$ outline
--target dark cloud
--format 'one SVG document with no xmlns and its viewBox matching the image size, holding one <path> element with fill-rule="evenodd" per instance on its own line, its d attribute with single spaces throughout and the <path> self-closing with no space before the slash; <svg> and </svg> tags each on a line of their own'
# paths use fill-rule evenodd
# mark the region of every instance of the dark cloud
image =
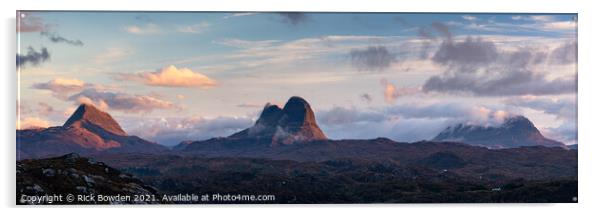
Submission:
<svg viewBox="0 0 602 216">
<path fill-rule="evenodd" d="M 86 103 L 91 103 L 103 108 L 108 108 L 121 111 L 134 113 L 147 112 L 151 112 L 156 109 L 180 109 L 182 108 L 168 101 L 145 95 L 132 95 L 125 93 L 119 92 L 99 91 L 95 89 L 86 89 L 81 92 L 68 97 L 67 100 L 73 101 L 75 104 Z"/>
<path fill-rule="evenodd" d="M 372 102 L 373 99 L 371 95 L 366 93 L 360 95 L 360 99 L 368 103 Z"/>
<path fill-rule="evenodd" d="M 460 42 L 447 41 L 443 42 L 432 58 L 433 62 L 447 66 L 447 71 L 441 75 L 431 76 L 423 85 L 421 89 L 425 92 L 467 93 L 482 96 L 527 95 L 542 95 L 572 93 L 576 91 L 576 76 L 570 76 L 548 79 L 547 74 L 534 72 L 533 66 L 543 63 L 548 53 L 535 48 L 528 47 L 512 51 L 500 51 L 493 42 L 469 37 Z"/>
<path fill-rule="evenodd" d="M 47 49 L 47 48 L 43 47 L 38 51 L 31 47 L 28 47 L 27 52 L 25 55 L 16 54 L 16 63 L 17 67 L 20 67 L 25 65 L 28 64 L 35 66 L 47 61 L 50 60 L 50 54 Z"/>
<path fill-rule="evenodd" d="M 56 33 L 51 33 L 44 31 L 43 30 L 40 34 L 43 36 L 47 37 L 51 42 L 56 43 L 64 43 L 75 46 L 82 46 L 85 44 L 80 40 L 72 40 L 65 38 L 61 36 Z"/>
<path fill-rule="evenodd" d="M 452 65 L 469 65 L 488 64 L 496 60 L 498 56 L 498 53 L 495 45 L 491 42 L 483 40 L 479 38 L 474 39 L 468 36 L 465 41 L 462 42 L 444 41 L 434 55 L 432 59 L 435 63 Z"/>
<path fill-rule="evenodd" d="M 422 39 L 422 46 L 420 52 L 420 57 L 421 59 L 425 59 L 429 58 L 429 52 L 432 48 L 433 47 L 432 43 L 437 38 L 425 27 L 419 27 L 417 32 L 418 36 Z"/>
<path fill-rule="evenodd" d="M 480 75 L 473 73 L 463 73 L 455 72 L 448 75 L 430 77 L 423 85 L 422 90 L 428 92 L 470 93 L 475 95 L 484 96 L 526 95 L 542 95 L 557 94 L 572 93 L 576 91 L 576 81 L 575 77 L 566 77 L 549 80 L 542 74 L 534 73 L 531 71 L 518 69 L 516 70 L 507 70 L 500 73 L 494 73 L 490 72 Z"/>
<path fill-rule="evenodd" d="M 282 21 L 289 24 L 293 25 L 297 25 L 305 22 L 309 20 L 309 18 L 305 13 L 299 12 L 281 12 L 276 14 L 282 17 Z"/>
<path fill-rule="evenodd" d="M 568 42 L 563 45 L 553 50 L 550 56 L 550 59 L 551 63 L 558 64 L 569 64 L 576 63 L 577 61 L 577 42 Z"/>
<path fill-rule="evenodd" d="M 395 55 L 388 50 L 385 46 L 371 46 L 364 49 L 357 49 L 351 50 L 349 54 L 350 56 L 352 65 L 359 70 L 364 70 L 379 71 L 387 68 L 393 63 L 397 61 Z"/>
</svg>

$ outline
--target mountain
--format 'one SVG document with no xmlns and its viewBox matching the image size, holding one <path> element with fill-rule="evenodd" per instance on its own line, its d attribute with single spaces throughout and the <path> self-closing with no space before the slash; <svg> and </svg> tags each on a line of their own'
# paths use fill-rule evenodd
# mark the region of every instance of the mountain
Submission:
<svg viewBox="0 0 602 216">
<path fill-rule="evenodd" d="M 302 98 L 297 96 L 292 96 L 287 102 L 283 109 L 276 105 L 266 104 L 258 119 L 253 126 L 231 135 L 227 137 L 215 138 L 204 141 L 185 141 L 174 147 L 174 150 L 189 150 L 209 148 L 213 146 L 224 144 L 227 145 L 236 145 L 241 144 L 243 148 L 258 145 L 265 145 L 274 146 L 323 141 L 328 139 L 316 122 L 314 113 L 308 102 Z"/>
<path fill-rule="evenodd" d="M 16 175 L 17 191 L 17 204 L 109 204 L 132 203 L 158 203 L 153 201 L 135 201 L 133 198 L 129 200 L 112 200 L 106 201 L 98 200 L 96 195 L 102 195 L 107 197 L 126 196 L 157 195 L 156 189 L 143 183 L 142 181 L 130 175 L 108 166 L 101 162 L 95 162 L 91 160 L 72 153 L 58 157 L 42 159 L 33 159 L 17 161 Z M 21 199 L 22 195 L 35 196 L 33 195 L 42 196 L 49 194 L 59 194 L 63 195 L 63 202 L 41 203 Z M 66 202 L 66 194 L 81 195 L 86 195 L 95 194 L 95 200 L 88 202 Z"/>
<path fill-rule="evenodd" d="M 101 111 L 92 105 L 82 104 L 77 109 L 68 120 L 64 123 L 63 127 L 71 127 L 69 126 L 85 128 L 89 130 L 96 130 L 101 129 L 114 134 L 122 136 L 128 136 L 125 132 L 120 126 L 108 113 Z"/>
<path fill-rule="evenodd" d="M 303 142 L 319 140 L 326 140 L 327 138 L 316 123 L 315 116 L 308 102 L 300 97 L 294 96 L 290 98 L 282 109 L 276 105 L 266 104 L 259 118 L 256 122 L 254 126 L 234 134 L 228 137 L 234 139 L 269 139 L 273 143 L 290 144 L 298 142 Z"/>
<path fill-rule="evenodd" d="M 17 159 L 34 158 L 46 156 L 56 156 L 69 153 L 91 154 L 101 152 L 105 152 L 122 153 L 126 152 L 135 153 L 159 153 L 167 150 L 167 148 L 161 145 L 147 141 L 136 136 L 129 136 L 109 114 L 98 109 L 92 105 L 88 104 L 81 104 L 63 126 L 59 126 L 42 129 L 17 130 Z"/>
<path fill-rule="evenodd" d="M 557 147 L 566 148 L 566 145 L 560 142 L 546 138 L 540 132 L 529 119 L 523 116 L 515 116 L 507 118 L 500 126 L 484 126 L 465 124 L 460 124 L 448 127 L 437 135 L 432 141 L 448 141 L 457 142 L 486 147 L 489 148 L 512 148 L 524 146 L 534 146 Z"/>
</svg>

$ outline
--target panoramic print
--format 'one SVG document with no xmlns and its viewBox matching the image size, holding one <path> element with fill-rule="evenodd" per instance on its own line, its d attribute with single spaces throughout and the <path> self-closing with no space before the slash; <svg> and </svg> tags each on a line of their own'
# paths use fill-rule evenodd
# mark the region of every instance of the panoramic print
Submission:
<svg viewBox="0 0 602 216">
<path fill-rule="evenodd" d="M 353 204 L 376 203 L 578 203 L 577 76 L 577 14 L 351 13 L 255 12 L 17 11 L 17 44 L 16 205 L 177 204 Z"/>
</svg>

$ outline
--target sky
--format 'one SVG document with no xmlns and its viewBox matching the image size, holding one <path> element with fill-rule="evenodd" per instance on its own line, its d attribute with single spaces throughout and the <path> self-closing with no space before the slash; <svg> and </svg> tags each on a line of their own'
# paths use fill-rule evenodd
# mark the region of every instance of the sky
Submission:
<svg viewBox="0 0 602 216">
<path fill-rule="evenodd" d="M 301 96 L 311 104 L 319 125 L 328 137 L 334 139 L 363 139 L 387 137 L 397 141 L 410 142 L 431 139 L 448 126 L 460 123 L 490 126 L 500 125 L 508 116 L 523 115 L 530 119 L 545 136 L 570 144 L 577 143 L 577 14 L 346 13 L 164 12 L 113 12 L 21 11 L 17 15 L 19 94 L 17 128 L 47 127 L 62 125 L 80 103 L 90 103 L 110 113 L 128 133 L 172 147 L 184 140 L 199 140 L 229 135 L 252 125 L 267 102 L 283 106 L 291 96 Z"/>
</svg>

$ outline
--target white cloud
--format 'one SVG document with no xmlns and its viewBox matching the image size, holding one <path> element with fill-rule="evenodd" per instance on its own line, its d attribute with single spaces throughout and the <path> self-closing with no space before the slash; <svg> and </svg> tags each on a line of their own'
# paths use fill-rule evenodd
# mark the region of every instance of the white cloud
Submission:
<svg viewBox="0 0 602 216">
<path fill-rule="evenodd" d="M 141 26 L 137 25 L 133 25 L 124 27 L 124 30 L 129 33 L 133 34 L 142 35 L 155 34 L 160 33 L 160 29 L 157 25 L 152 23 L 148 23 L 148 24 Z"/>
<path fill-rule="evenodd" d="M 259 13 L 250 13 L 244 12 L 246 13 L 233 13 L 229 15 L 224 16 L 223 19 L 227 19 L 237 17 L 250 16 L 258 14 Z"/>
<path fill-rule="evenodd" d="M 467 15 L 463 15 L 462 18 L 469 21 L 474 21 L 478 19 L 474 16 Z"/>
<path fill-rule="evenodd" d="M 122 48 L 110 47 L 112 48 L 107 48 L 101 53 L 94 58 L 95 63 L 99 64 L 110 63 L 116 62 L 122 60 L 128 56 L 132 54 L 132 52 L 130 49 Z"/>
<path fill-rule="evenodd" d="M 191 25 L 177 27 L 177 31 L 185 33 L 202 33 L 206 31 L 211 25 L 209 22 L 204 21 Z"/>
<path fill-rule="evenodd" d="M 120 74 L 119 77 L 124 78 L 129 80 L 138 81 L 151 86 L 174 87 L 197 88 L 208 88 L 213 87 L 217 85 L 217 81 L 216 81 L 201 73 L 193 71 L 187 68 L 178 68 L 175 66 L 171 65 L 160 69 L 155 72 L 148 72 L 133 74 Z"/>
<path fill-rule="evenodd" d="M 50 125 L 51 124 L 47 121 L 46 120 L 35 117 L 29 117 L 18 120 L 17 121 L 17 126 L 16 126 L 18 130 L 25 129 L 45 128 L 49 127 Z"/>
</svg>

